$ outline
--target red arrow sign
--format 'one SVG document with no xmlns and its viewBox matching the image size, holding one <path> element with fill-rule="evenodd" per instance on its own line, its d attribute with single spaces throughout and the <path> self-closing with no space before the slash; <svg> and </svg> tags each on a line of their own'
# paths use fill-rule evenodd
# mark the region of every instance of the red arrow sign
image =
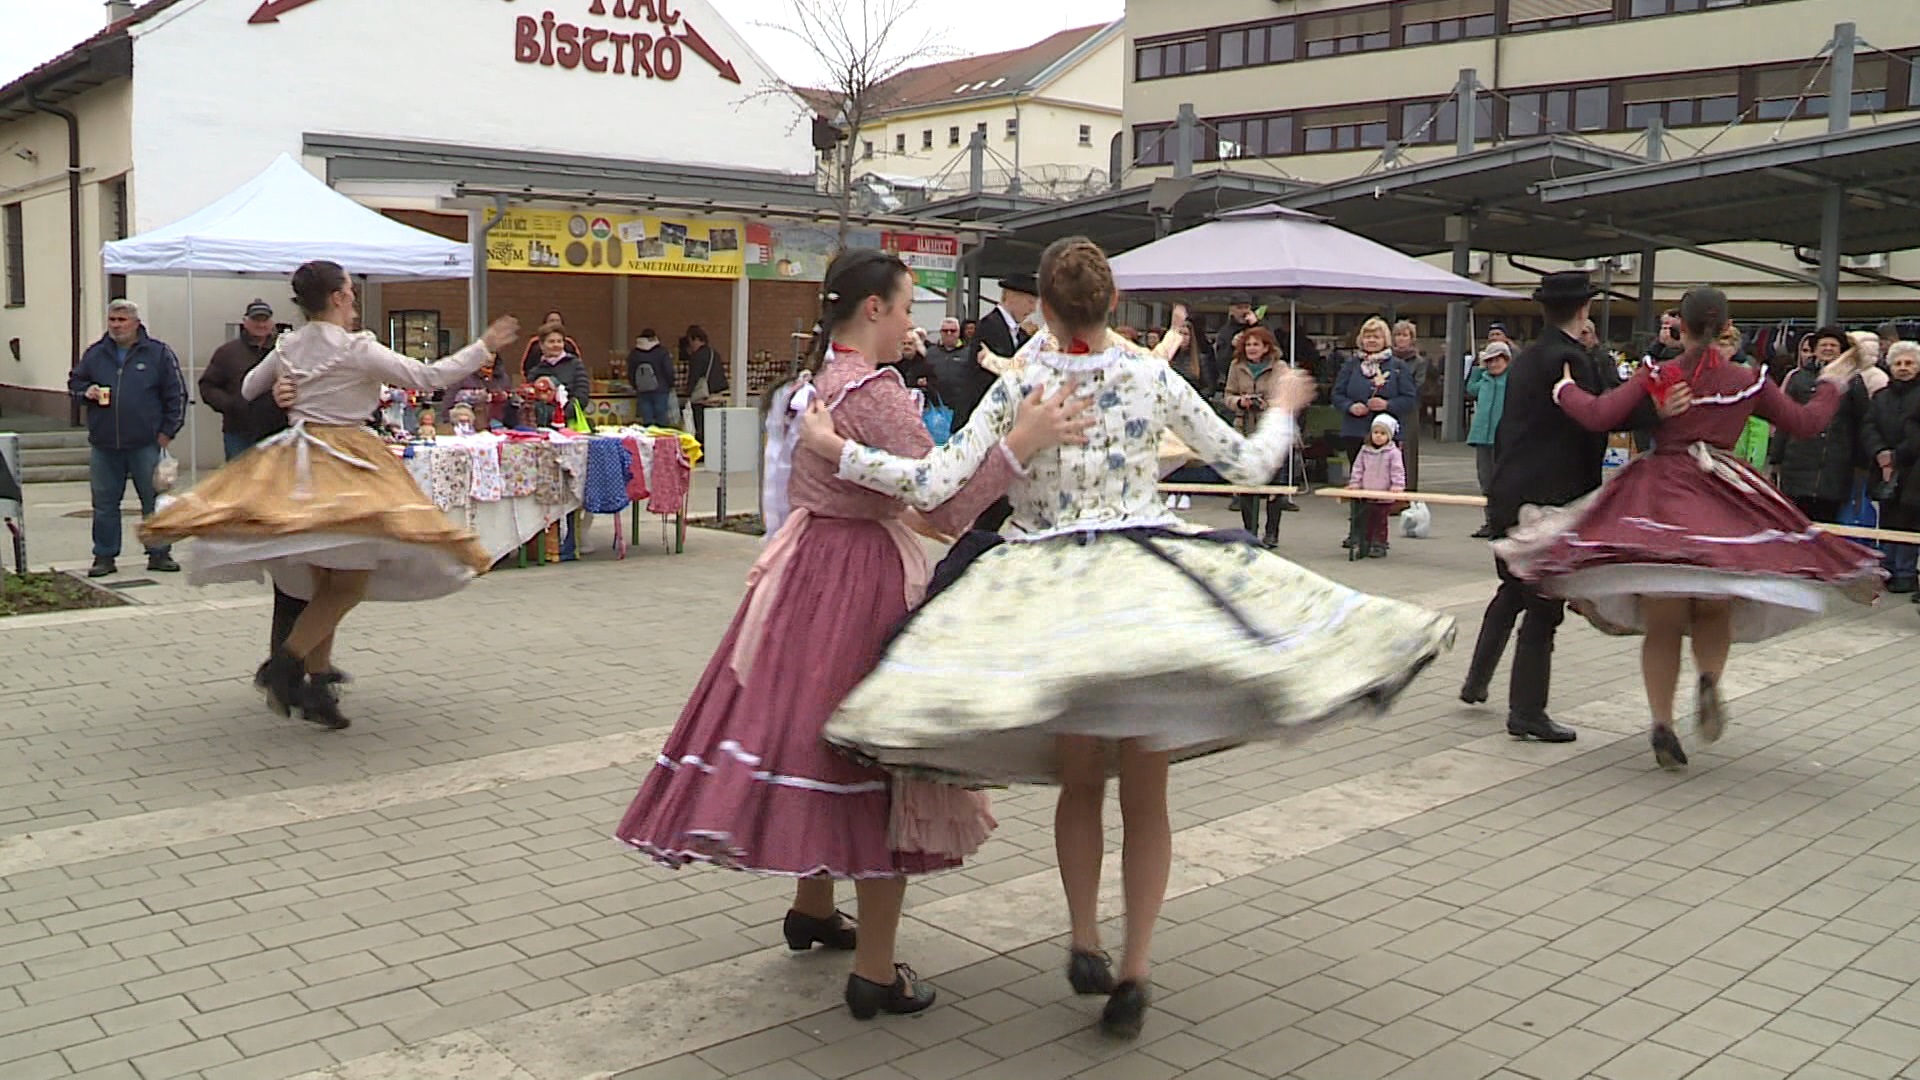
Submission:
<svg viewBox="0 0 1920 1080">
<path fill-rule="evenodd" d="M 249 24 L 275 24 L 280 16 L 314 1 L 312 0 L 265 0 L 249 19 Z"/>
<path fill-rule="evenodd" d="M 681 33 L 679 37 L 686 47 L 714 67 L 723 79 L 739 84 L 741 80 L 734 65 L 720 57 L 716 50 L 698 32 L 690 23 L 683 21 Z"/>
</svg>

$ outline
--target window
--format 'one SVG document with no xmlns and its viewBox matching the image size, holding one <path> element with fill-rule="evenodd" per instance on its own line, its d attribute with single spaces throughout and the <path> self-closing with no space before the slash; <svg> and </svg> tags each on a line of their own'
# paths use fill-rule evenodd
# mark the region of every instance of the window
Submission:
<svg viewBox="0 0 1920 1080">
<path fill-rule="evenodd" d="M 863 159 L 872 159 L 874 155 L 874 144 L 872 140 L 863 140 L 863 151 L 862 153 Z"/>
<path fill-rule="evenodd" d="M 1017 118 L 1011 118 L 1005 121 L 1005 138 L 1009 139 L 1013 139 L 1017 138 L 1019 131 Z"/>
<path fill-rule="evenodd" d="M 922 150 L 930 150 L 933 148 L 934 134 L 931 129 L 924 129 L 922 135 L 922 139 L 921 144 Z"/>
<path fill-rule="evenodd" d="M 1589 25 L 1614 21 L 1614 0 L 1509 0 L 1508 28 L 1510 33 L 1517 33 Z"/>
<path fill-rule="evenodd" d="M 902 155 L 906 153 L 906 136 L 903 132 L 895 135 L 895 153 Z"/>
<path fill-rule="evenodd" d="M 1136 79 L 1143 80 L 1207 71 L 1207 43 L 1205 37 L 1188 40 L 1139 46 L 1136 51 Z"/>
<path fill-rule="evenodd" d="M 1453 144 L 1458 138 L 1458 98 L 1450 97 L 1436 101 L 1409 103 L 1400 106 L 1400 142 L 1406 145 Z M 1475 141 L 1491 141 L 1496 133 L 1492 95 L 1480 92 L 1476 97 Z"/>
<path fill-rule="evenodd" d="M 1092 125 L 1081 124 L 1078 130 L 1078 142 L 1081 147 L 1090 147 L 1092 144 Z"/>
<path fill-rule="evenodd" d="M 949 147 L 958 147 L 961 143 L 961 128 L 958 126 L 953 126 L 949 128 L 948 137 L 948 143 Z"/>
<path fill-rule="evenodd" d="M 1714 9 L 1738 7 L 1749 0 L 1631 0 L 1628 15 L 1635 18 L 1695 12 Z"/>
<path fill-rule="evenodd" d="M 1313 18 L 1306 21 L 1303 36 L 1306 43 L 1305 56 L 1312 58 L 1386 49 L 1391 48 L 1390 16 L 1386 8 L 1375 8 Z"/>
<path fill-rule="evenodd" d="M 1295 57 L 1296 40 L 1293 23 L 1276 24 L 1226 30 L 1219 35 L 1216 56 L 1217 69 L 1224 70 L 1292 61 Z"/>
<path fill-rule="evenodd" d="M 984 136 L 987 132 L 988 128 L 988 124 L 983 121 L 975 123 L 975 131 Z"/>
<path fill-rule="evenodd" d="M 1825 117 L 1829 112 L 1830 68 L 1823 67 L 1814 75 L 1810 75 L 1802 68 L 1763 70 L 1756 75 L 1756 115 L 1763 120 Z M 1888 63 L 1884 60 L 1856 61 L 1852 110 L 1855 114 L 1883 111 L 1887 106 Z"/>
<path fill-rule="evenodd" d="M 127 181 L 123 177 L 103 185 L 106 202 L 103 208 L 103 230 L 109 240 L 125 239 L 129 236 L 130 224 Z M 125 298 L 127 294 L 127 280 L 125 275 L 108 275 L 108 300 Z"/>
<path fill-rule="evenodd" d="M 1307 153 L 1346 151 L 1362 149 L 1376 149 L 1384 146 L 1389 133 L 1384 107 L 1364 107 L 1355 109 L 1331 110 L 1302 114 L 1298 120 L 1302 135 L 1302 150 Z"/>
<path fill-rule="evenodd" d="M 1599 86 L 1518 93 L 1509 97 L 1507 132 L 1510 136 L 1523 137 L 1549 133 L 1604 130 L 1608 128 L 1611 100 L 1611 87 Z"/>
<path fill-rule="evenodd" d="M 1174 129 L 1168 125 L 1137 126 L 1134 130 L 1134 163 L 1138 166 L 1171 165 L 1174 160 Z"/>
<path fill-rule="evenodd" d="M 23 221 L 23 203 L 13 203 L 5 206 L 3 215 L 0 219 L 0 231 L 4 231 L 4 245 L 6 284 L 6 306 L 13 307 L 23 306 L 26 302 Z"/>
<path fill-rule="evenodd" d="M 1403 44 L 1412 45 L 1445 42 L 1494 36 L 1496 26 L 1494 0 L 1423 0 L 1401 5 L 1402 32 Z"/>
<path fill-rule="evenodd" d="M 1644 129 L 1653 119 L 1660 119 L 1666 127 L 1728 124 L 1739 115 L 1739 75 L 1732 73 L 1674 79 L 1636 81 L 1625 85 L 1625 126 L 1633 130 Z"/>
</svg>

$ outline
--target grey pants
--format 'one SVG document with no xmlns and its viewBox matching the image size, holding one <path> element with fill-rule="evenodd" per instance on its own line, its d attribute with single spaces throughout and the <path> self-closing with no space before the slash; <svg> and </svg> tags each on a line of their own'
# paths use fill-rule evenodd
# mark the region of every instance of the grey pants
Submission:
<svg viewBox="0 0 1920 1080">
<path fill-rule="evenodd" d="M 1475 445 L 1474 448 L 1477 483 L 1483 496 L 1489 495 L 1494 469 L 1494 447 L 1490 445 Z M 1490 521 L 1490 510 L 1487 510 L 1487 520 Z"/>
</svg>

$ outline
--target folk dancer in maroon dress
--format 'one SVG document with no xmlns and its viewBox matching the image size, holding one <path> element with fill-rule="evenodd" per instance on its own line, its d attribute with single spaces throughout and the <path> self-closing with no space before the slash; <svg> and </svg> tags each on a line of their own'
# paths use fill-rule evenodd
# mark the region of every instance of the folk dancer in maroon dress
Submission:
<svg viewBox="0 0 1920 1080">
<path fill-rule="evenodd" d="M 748 593 L 648 777 L 616 831 L 618 838 L 670 867 L 697 861 L 799 880 L 783 930 L 790 949 L 804 952 L 815 944 L 856 952 L 845 1000 L 856 1017 L 920 1011 L 935 998 L 892 953 L 907 875 L 955 867 L 992 825 L 987 818 L 969 846 L 901 845 L 889 819 L 898 809 L 887 774 L 829 748 L 820 736 L 827 719 L 876 661 L 888 636 L 924 591 L 929 574 L 923 549 L 904 521 L 904 503 L 834 478 L 838 462 L 794 454 L 789 479 L 780 485 L 782 522 L 769 521 L 769 545 L 748 576 Z M 920 412 L 893 367 L 876 367 L 875 358 L 894 355 L 911 324 L 912 276 L 897 257 L 858 249 L 836 259 L 826 278 L 820 338 L 804 384 L 847 436 L 919 458 L 934 449 Z M 928 527 L 955 534 L 1010 487 L 1020 460 L 1067 438 L 1080 410 L 1063 395 L 1029 402 L 1015 431 L 962 493 L 926 517 Z M 858 898 L 858 928 L 835 909 L 834 881 L 853 878 Z M 778 417 L 789 408 L 790 389 L 776 396 Z"/>
<path fill-rule="evenodd" d="M 1662 399 L 1681 385 L 1689 389 L 1691 406 L 1656 427 L 1653 452 L 1632 462 L 1590 498 L 1558 511 L 1539 512 L 1495 548 L 1521 577 L 1560 597 L 1606 633 L 1643 634 L 1642 671 L 1652 717 L 1650 739 L 1658 764 L 1671 771 L 1686 767 L 1687 757 L 1673 726 L 1682 637 L 1690 637 L 1698 678 L 1695 727 L 1704 743 L 1720 738 L 1728 716 L 1718 688 L 1732 642 L 1762 641 L 1818 618 L 1834 593 L 1868 604 L 1879 595 L 1885 576 L 1875 552 L 1813 526 L 1799 509 L 1731 451 L 1750 415 L 1760 415 L 1790 437 L 1806 438 L 1825 430 L 1858 363 L 1846 356 L 1826 365 L 1811 400 L 1799 404 L 1762 374 L 1730 361 L 1713 346 L 1728 321 L 1726 296 L 1717 289 L 1695 288 L 1681 302 L 1685 352 L 1672 360 L 1644 365 L 1625 385 L 1597 397 L 1564 378 L 1554 394 L 1565 413 L 1590 431 L 1609 431 L 1647 398 Z"/>
</svg>

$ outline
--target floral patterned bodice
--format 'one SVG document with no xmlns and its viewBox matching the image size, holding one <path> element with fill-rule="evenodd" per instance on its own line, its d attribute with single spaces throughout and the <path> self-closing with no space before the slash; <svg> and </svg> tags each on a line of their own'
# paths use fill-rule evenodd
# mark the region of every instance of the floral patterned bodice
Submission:
<svg viewBox="0 0 1920 1080">
<path fill-rule="evenodd" d="M 1295 418 L 1278 410 L 1270 411 L 1254 436 L 1242 436 L 1222 421 L 1194 388 L 1159 359 L 1127 348 L 1092 354 L 1036 353 L 1024 368 L 1001 376 L 963 429 L 947 445 L 916 461 L 849 441 L 843 453 L 838 477 L 896 497 L 924 511 L 948 501 L 976 469 L 1004 457 L 995 451 L 1014 424 L 1022 399 L 1037 386 L 1050 396 L 1071 379 L 1093 400 L 1087 446 L 1064 446 L 1038 454 L 1028 465 L 1028 475 L 1014 482 L 1010 492 L 1015 532 L 1031 539 L 1070 532 L 1137 527 L 1185 528 L 1157 492 L 1161 432 L 1170 429 L 1233 484 L 1264 484 L 1284 460 L 1295 438 Z"/>
</svg>

